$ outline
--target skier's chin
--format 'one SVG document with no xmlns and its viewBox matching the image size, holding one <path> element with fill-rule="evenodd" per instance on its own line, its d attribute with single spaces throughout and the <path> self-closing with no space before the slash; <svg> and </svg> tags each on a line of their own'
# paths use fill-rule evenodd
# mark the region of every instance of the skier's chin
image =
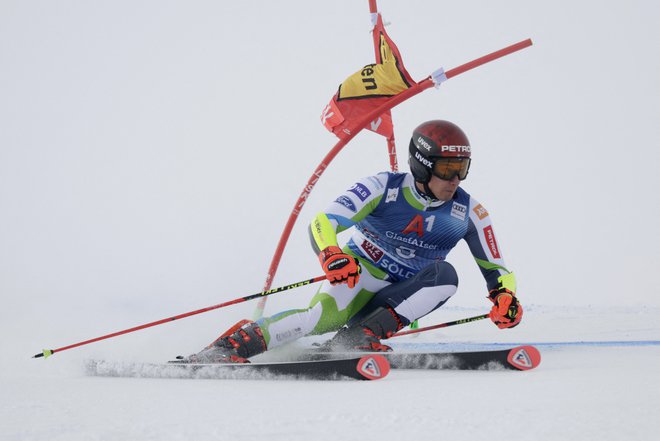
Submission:
<svg viewBox="0 0 660 441">
<path fill-rule="evenodd" d="M 436 194 L 437 199 L 445 202 L 451 200 L 454 196 L 456 189 L 446 189 L 448 190 L 443 190 L 439 193 L 441 194 Z"/>
</svg>

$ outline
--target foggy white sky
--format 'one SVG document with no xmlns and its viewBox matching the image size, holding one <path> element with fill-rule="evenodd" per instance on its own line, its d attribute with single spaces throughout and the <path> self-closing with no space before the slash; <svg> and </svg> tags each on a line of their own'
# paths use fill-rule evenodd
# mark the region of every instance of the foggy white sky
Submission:
<svg viewBox="0 0 660 441">
<path fill-rule="evenodd" d="M 15 330 L 22 319 L 37 324 L 24 338 L 82 338 L 258 292 L 288 214 L 314 168 L 337 140 L 320 125 L 319 114 L 344 78 L 373 60 L 366 0 L 260 2 L 175 1 L 4 1 L 0 2 L 0 296 L 0 326 Z M 421 80 L 441 65 L 445 70 L 523 39 L 533 38 L 532 47 L 458 77 L 403 104 L 393 112 L 401 166 L 407 170 L 405 152 L 411 130 L 422 121 L 443 117 L 460 125 L 469 136 L 474 152 L 473 168 L 463 187 L 491 211 L 504 257 L 517 274 L 522 304 L 660 305 L 658 210 L 660 122 L 660 7 L 651 1 L 449 2 L 379 0 L 379 7 L 414 79 Z M 383 138 L 363 132 L 344 149 L 317 185 L 302 213 L 281 264 L 274 286 L 318 275 L 322 272 L 308 245 L 306 223 L 357 178 L 389 168 Z M 450 256 L 462 281 L 452 305 L 487 306 L 483 282 L 463 243 Z M 179 325 L 177 333 L 196 332 L 208 339 L 240 316 L 251 314 L 251 304 Z M 291 292 L 272 299 L 269 313 L 285 306 L 305 306 L 312 292 Z"/>
</svg>

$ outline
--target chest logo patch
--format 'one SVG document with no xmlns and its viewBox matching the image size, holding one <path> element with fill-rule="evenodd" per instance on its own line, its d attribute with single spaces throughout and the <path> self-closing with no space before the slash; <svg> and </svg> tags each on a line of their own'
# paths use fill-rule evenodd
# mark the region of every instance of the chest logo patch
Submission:
<svg viewBox="0 0 660 441">
<path fill-rule="evenodd" d="M 388 189 L 385 203 L 394 202 L 397 200 L 399 194 L 399 190 L 398 188 L 394 188 L 392 189 Z"/>
<path fill-rule="evenodd" d="M 370 242 L 365 239 L 360 246 L 365 253 L 373 260 L 371 261 L 377 262 L 383 257 L 384 253 L 383 251 Z"/>
<path fill-rule="evenodd" d="M 465 220 L 466 215 L 467 211 L 467 206 L 460 204 L 454 201 L 452 207 L 451 212 L 451 216 L 460 220 Z"/>
<path fill-rule="evenodd" d="M 401 246 L 396 249 L 396 251 L 397 255 L 402 258 L 407 259 L 411 259 L 416 257 L 415 250 L 415 249 L 402 246 Z"/>
</svg>

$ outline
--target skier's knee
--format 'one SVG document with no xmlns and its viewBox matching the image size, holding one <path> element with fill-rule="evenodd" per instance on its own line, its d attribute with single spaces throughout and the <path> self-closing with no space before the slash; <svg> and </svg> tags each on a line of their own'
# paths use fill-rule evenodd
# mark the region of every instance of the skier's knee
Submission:
<svg viewBox="0 0 660 441">
<path fill-rule="evenodd" d="M 335 299 L 328 295 L 318 296 L 316 303 L 315 301 L 308 309 L 308 313 L 314 317 L 314 326 L 309 334 L 316 335 L 337 331 L 346 323 L 346 317 L 339 312 L 337 303 Z"/>
<path fill-rule="evenodd" d="M 448 262 L 439 260 L 422 269 L 415 277 L 418 278 L 423 287 L 430 287 L 444 285 L 449 285 L 458 286 L 458 276 L 454 267 Z"/>
</svg>

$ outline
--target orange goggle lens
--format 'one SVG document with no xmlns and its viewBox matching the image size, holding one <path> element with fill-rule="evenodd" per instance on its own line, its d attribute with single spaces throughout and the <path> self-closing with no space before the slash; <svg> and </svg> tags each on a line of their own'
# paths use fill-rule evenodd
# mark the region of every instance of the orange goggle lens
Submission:
<svg viewBox="0 0 660 441">
<path fill-rule="evenodd" d="M 433 174 L 443 180 L 451 180 L 454 176 L 458 176 L 459 180 L 464 180 L 467 176 L 471 162 L 471 158 L 440 158 L 435 160 L 433 167 Z"/>
</svg>

